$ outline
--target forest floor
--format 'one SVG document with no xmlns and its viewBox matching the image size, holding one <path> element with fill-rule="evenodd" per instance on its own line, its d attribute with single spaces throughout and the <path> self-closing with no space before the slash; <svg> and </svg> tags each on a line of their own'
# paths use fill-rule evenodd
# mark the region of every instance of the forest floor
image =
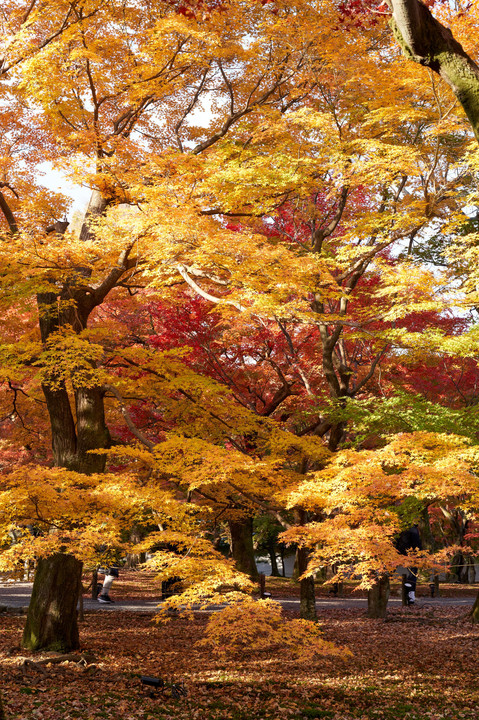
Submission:
<svg viewBox="0 0 479 720">
<path fill-rule="evenodd" d="M 424 605 L 390 610 L 386 620 L 368 620 L 363 609 L 321 609 L 320 618 L 324 639 L 351 650 L 350 658 L 322 657 L 314 661 L 300 662 L 278 647 L 263 652 L 219 659 L 209 650 L 195 644 L 203 637 L 208 615 L 196 614 L 193 621 L 174 616 L 165 624 L 156 624 L 151 613 L 88 611 L 80 629 L 84 655 L 57 664 L 53 656 L 32 654 L 19 649 L 24 620 L 22 615 L 0 616 L 0 678 L 7 720 L 245 720 L 330 718 L 340 720 L 479 720 L 479 685 L 476 674 L 479 663 L 479 626 L 470 624 L 464 606 Z M 150 577 L 145 584 L 141 573 L 124 574 L 115 587 L 115 597 L 157 597 L 158 589 Z M 150 698 L 139 678 L 144 675 L 183 685 L 188 695 L 176 697 L 170 687 Z M 289 580 L 267 578 L 267 587 L 276 596 L 294 596 L 298 588 Z M 442 594 L 453 596 L 476 595 L 477 586 L 442 586 Z M 298 617 L 296 612 L 286 611 L 287 618 Z"/>
</svg>

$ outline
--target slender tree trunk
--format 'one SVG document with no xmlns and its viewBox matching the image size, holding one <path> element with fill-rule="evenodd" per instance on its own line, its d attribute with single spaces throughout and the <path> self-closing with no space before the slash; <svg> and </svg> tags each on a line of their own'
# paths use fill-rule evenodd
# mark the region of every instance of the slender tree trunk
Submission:
<svg viewBox="0 0 479 720">
<path fill-rule="evenodd" d="M 479 624 L 479 592 L 474 603 L 474 604 L 471 610 L 470 615 L 472 623 L 477 624 Z"/>
<path fill-rule="evenodd" d="M 307 577 L 300 580 L 300 614 L 301 618 L 314 621 L 317 620 L 317 616 L 315 600 L 315 586 L 313 577 Z M 297 564 L 299 577 L 307 570 L 309 553 L 307 548 L 297 548 L 296 555 Z"/>
<path fill-rule="evenodd" d="M 383 575 L 378 578 L 373 586 L 368 590 L 368 617 L 373 618 L 383 618 L 386 616 L 388 599 L 389 599 L 390 589 L 389 575 Z"/>
<path fill-rule="evenodd" d="M 99 571 L 95 570 L 92 572 L 91 595 L 92 599 L 96 601 L 98 594 L 98 572 Z"/>
<path fill-rule="evenodd" d="M 259 576 L 255 560 L 253 542 L 253 518 L 246 518 L 240 521 L 229 521 L 229 526 L 231 537 L 231 548 L 232 556 L 238 569 L 251 577 L 251 579 L 257 581 Z"/>
<path fill-rule="evenodd" d="M 282 546 L 280 546 L 280 553 L 282 568 L 282 577 L 286 577 L 285 560 L 285 554 L 284 547 Z"/>
<path fill-rule="evenodd" d="M 279 577 L 280 575 L 278 567 L 274 543 L 268 549 L 272 569 L 271 576 L 275 577 Z"/>
<path fill-rule="evenodd" d="M 81 585 L 82 569 L 82 563 L 70 554 L 58 553 L 52 556 L 38 560 L 32 594 L 22 641 L 22 646 L 31 650 L 53 650 L 61 652 L 67 652 L 80 648 L 76 609 Z"/>
<path fill-rule="evenodd" d="M 81 583 L 80 584 L 80 590 L 78 600 L 78 614 L 77 616 L 78 622 L 84 622 L 85 618 L 84 613 L 83 587 Z"/>
<path fill-rule="evenodd" d="M 145 553 L 127 553 L 126 558 L 125 567 L 131 569 L 137 568 L 141 563 L 145 562 Z M 130 542 L 137 544 L 143 539 L 143 534 L 138 527 L 133 527 L 130 533 Z M 215 549 L 218 549 L 217 544 L 215 544 Z"/>
</svg>

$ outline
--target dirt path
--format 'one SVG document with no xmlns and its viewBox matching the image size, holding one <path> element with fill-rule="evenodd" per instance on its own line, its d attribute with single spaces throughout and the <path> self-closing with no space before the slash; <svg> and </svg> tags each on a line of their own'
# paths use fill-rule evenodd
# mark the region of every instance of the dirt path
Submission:
<svg viewBox="0 0 479 720">
<path fill-rule="evenodd" d="M 113 605 L 100 604 L 90 598 L 84 598 L 84 609 L 88 611 L 92 610 L 106 612 L 122 611 L 143 612 L 154 612 L 161 603 L 160 598 L 144 597 L 123 599 L 118 594 Z M 0 583 L 0 609 L 4 606 L 11 608 L 28 608 L 33 583 Z M 358 597 L 320 597 L 315 600 L 318 611 L 322 609 L 343 609 L 352 608 L 365 610 L 367 606 L 367 599 Z M 414 608 L 421 608 L 439 606 L 459 606 L 472 607 L 474 599 L 469 596 L 459 596 L 455 597 L 447 597 L 433 598 L 419 597 Z M 276 598 L 272 599 L 277 599 L 285 609 L 294 610 L 299 610 L 299 598 Z M 393 596 L 389 601 L 389 606 L 395 608 L 401 607 L 401 599 Z M 211 610 L 219 609 L 219 606 L 212 606 Z"/>
</svg>

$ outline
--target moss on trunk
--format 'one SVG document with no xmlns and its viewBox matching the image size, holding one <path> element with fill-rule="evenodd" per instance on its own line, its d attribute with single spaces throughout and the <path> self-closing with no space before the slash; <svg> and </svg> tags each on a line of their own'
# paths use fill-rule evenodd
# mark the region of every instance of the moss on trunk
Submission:
<svg viewBox="0 0 479 720">
<path fill-rule="evenodd" d="M 77 604 L 81 587 L 82 563 L 70 554 L 58 553 L 47 558 L 41 559 L 38 562 L 22 643 L 23 647 L 30 650 L 50 650 L 67 653 L 80 647 L 77 617 Z"/>
<path fill-rule="evenodd" d="M 417 63 L 429 67 L 438 74 L 449 84 L 465 111 L 477 139 L 479 140 L 479 68 L 471 57 L 466 53 L 461 45 L 453 36 L 451 31 L 436 20 L 426 6 L 417 0 L 389 0 L 393 10 L 391 25 L 394 35 L 405 55 Z"/>
</svg>

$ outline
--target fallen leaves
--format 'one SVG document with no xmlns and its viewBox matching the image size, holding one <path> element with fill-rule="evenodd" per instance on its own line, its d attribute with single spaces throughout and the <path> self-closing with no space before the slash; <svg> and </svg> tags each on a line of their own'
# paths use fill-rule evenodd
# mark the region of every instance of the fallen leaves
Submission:
<svg viewBox="0 0 479 720">
<path fill-rule="evenodd" d="M 197 613 L 192 622 L 175 616 L 166 625 L 154 623 L 151 615 L 143 613 L 88 611 L 81 632 L 85 650 L 91 653 L 86 666 L 73 661 L 55 663 L 18 649 L 24 617 L 3 615 L 0 648 L 2 687 L 8 720 L 249 720 L 329 718 L 333 720 L 476 720 L 479 701 L 477 678 L 479 628 L 467 622 L 464 607 L 430 606 L 390 610 L 387 621 L 369 620 L 361 609 L 330 609 L 320 612 L 323 640 L 352 649 L 352 657 L 323 657 L 306 661 L 294 657 L 289 648 L 276 646 L 273 653 L 258 652 L 247 644 L 234 656 L 215 657 L 210 648 L 203 649 L 195 643 L 203 638 L 209 616 Z M 162 677 L 166 682 L 184 682 L 188 697 L 173 698 L 171 689 L 148 696 L 149 689 L 141 686 L 140 675 Z M 24 658 L 37 665 L 39 658 L 44 674 L 28 665 L 25 674 L 21 668 Z M 285 612 L 289 620 L 297 620 L 297 613 Z M 95 673 L 87 672 L 94 665 Z"/>
</svg>

